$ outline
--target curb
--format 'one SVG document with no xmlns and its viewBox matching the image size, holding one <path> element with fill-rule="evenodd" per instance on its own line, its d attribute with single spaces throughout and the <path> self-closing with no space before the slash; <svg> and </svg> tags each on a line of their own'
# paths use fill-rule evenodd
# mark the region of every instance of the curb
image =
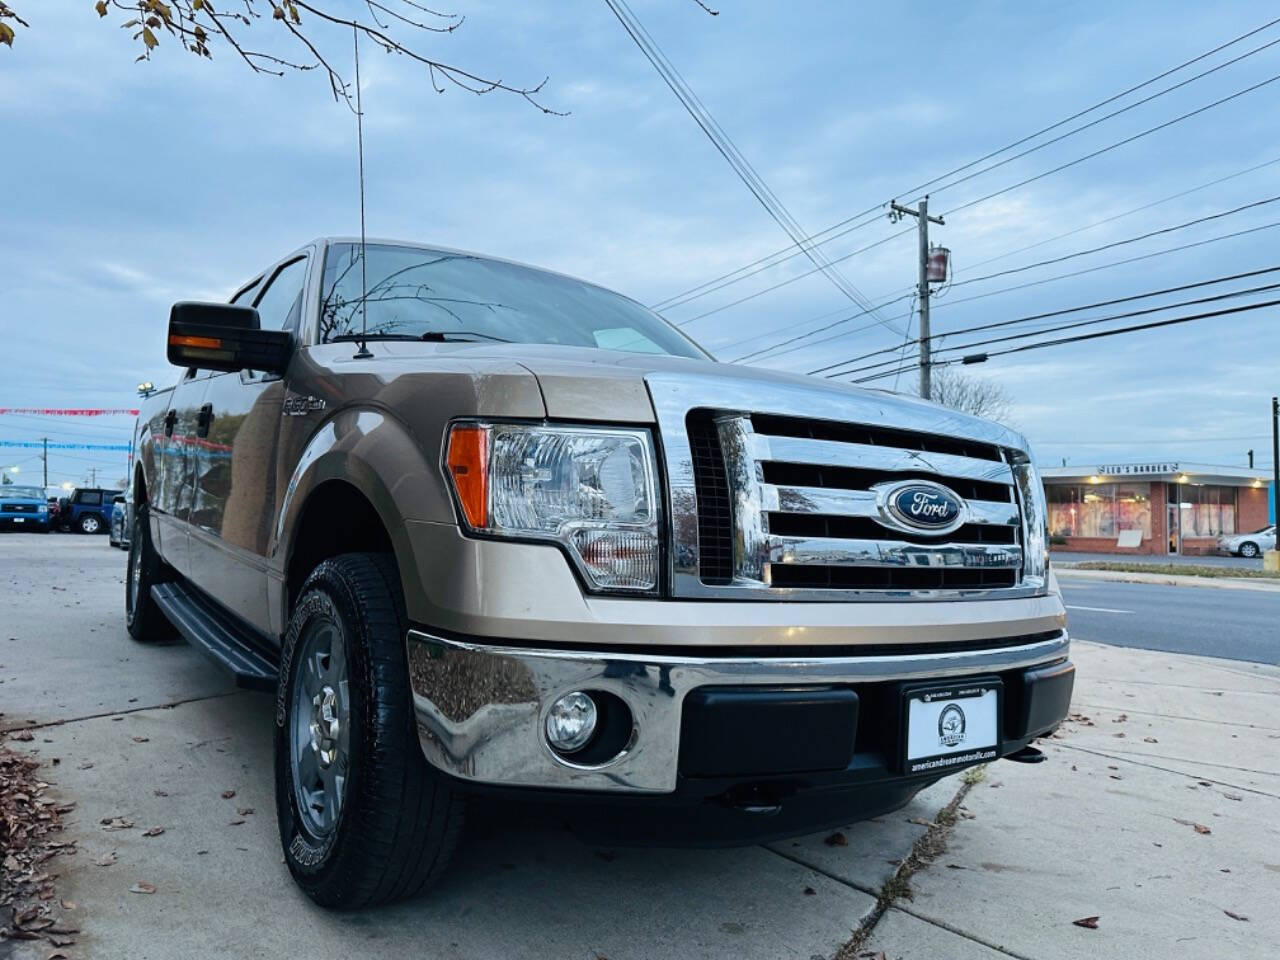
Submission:
<svg viewBox="0 0 1280 960">
<path fill-rule="evenodd" d="M 1219 578 L 1148 573 L 1111 571 L 1083 569 L 1058 565 L 1053 570 L 1060 581 L 1070 579 L 1142 583 L 1191 587 L 1204 587 L 1233 590 L 1249 590 L 1263 592 L 1280 593 L 1280 581 L 1271 581 L 1256 579 L 1223 577 Z"/>
</svg>

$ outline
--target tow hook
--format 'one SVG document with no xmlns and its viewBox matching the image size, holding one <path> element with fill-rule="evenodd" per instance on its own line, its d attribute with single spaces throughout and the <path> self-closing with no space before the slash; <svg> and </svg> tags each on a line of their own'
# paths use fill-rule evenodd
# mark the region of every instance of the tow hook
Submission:
<svg viewBox="0 0 1280 960">
<path fill-rule="evenodd" d="M 735 787 L 723 794 L 720 799 L 723 804 L 737 811 L 754 815 L 767 816 L 776 814 L 781 810 L 782 798 L 780 791 L 763 784 L 748 784 Z"/>
<path fill-rule="evenodd" d="M 1043 762 L 1048 759 L 1046 755 L 1036 748 L 1029 745 L 1005 757 L 1004 759 L 1021 763 L 1034 764 Z"/>
</svg>

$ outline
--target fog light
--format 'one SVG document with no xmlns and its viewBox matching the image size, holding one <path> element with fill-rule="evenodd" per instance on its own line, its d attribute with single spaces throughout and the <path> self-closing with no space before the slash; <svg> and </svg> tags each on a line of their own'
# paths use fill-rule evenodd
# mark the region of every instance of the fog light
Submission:
<svg viewBox="0 0 1280 960">
<path fill-rule="evenodd" d="M 589 742 L 596 729 L 597 721 L 597 708 L 591 697 L 586 693 L 575 691 L 555 700 L 547 716 L 545 725 L 548 741 L 555 750 L 562 753 L 571 753 L 581 749 Z"/>
</svg>

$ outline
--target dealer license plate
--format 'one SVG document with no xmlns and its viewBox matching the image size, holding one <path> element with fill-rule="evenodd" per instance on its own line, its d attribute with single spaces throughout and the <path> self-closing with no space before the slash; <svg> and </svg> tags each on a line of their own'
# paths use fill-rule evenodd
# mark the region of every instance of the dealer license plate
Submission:
<svg viewBox="0 0 1280 960">
<path fill-rule="evenodd" d="M 911 689 L 906 692 L 904 773 L 945 772 L 949 770 L 994 759 L 999 755 L 1000 738 L 999 727 L 1001 685 L 997 679 L 986 681 L 974 681 L 954 685 Z"/>
</svg>

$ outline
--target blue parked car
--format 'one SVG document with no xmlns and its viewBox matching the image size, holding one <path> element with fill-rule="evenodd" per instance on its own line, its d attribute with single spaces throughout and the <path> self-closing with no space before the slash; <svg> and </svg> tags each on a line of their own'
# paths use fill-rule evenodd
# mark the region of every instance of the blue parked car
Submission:
<svg viewBox="0 0 1280 960">
<path fill-rule="evenodd" d="M 5 484 L 0 486 L 0 527 L 18 530 L 31 530 L 48 533 L 50 527 L 49 512 L 44 490 L 38 487 Z"/>
<path fill-rule="evenodd" d="M 115 489 L 89 488 L 77 488 L 66 501 L 59 514 L 59 523 L 63 530 L 92 534 L 108 532 L 113 505 L 113 498 L 123 492 Z"/>
</svg>

